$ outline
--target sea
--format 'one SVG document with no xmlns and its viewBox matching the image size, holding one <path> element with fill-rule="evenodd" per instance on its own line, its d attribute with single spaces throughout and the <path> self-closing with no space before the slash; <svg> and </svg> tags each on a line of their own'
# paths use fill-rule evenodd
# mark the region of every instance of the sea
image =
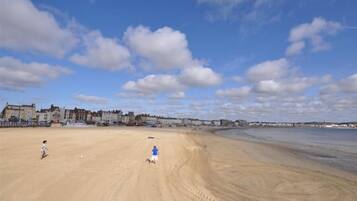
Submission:
<svg viewBox="0 0 357 201">
<path fill-rule="evenodd" d="M 231 129 L 218 131 L 217 134 L 222 135 L 226 137 L 240 139 L 257 142 L 262 142 L 283 145 L 294 150 L 297 154 L 333 167 L 357 174 L 357 129 L 324 128 L 240 128 L 236 129 Z"/>
</svg>

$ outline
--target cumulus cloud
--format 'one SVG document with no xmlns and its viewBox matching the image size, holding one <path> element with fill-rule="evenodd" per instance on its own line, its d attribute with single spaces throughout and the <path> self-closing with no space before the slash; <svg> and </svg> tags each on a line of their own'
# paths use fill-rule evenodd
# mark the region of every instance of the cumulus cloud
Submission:
<svg viewBox="0 0 357 201">
<path fill-rule="evenodd" d="M 110 101 L 108 99 L 103 97 L 93 96 L 81 94 L 78 94 L 74 96 L 75 99 L 81 102 L 95 104 L 106 104 Z"/>
<path fill-rule="evenodd" d="M 355 118 L 355 114 L 357 111 L 357 102 L 356 96 L 326 96 L 322 98 L 318 96 L 315 96 L 298 94 L 296 95 L 283 96 L 265 95 L 258 96 L 254 99 L 245 99 L 245 101 L 237 101 L 234 99 L 219 99 L 220 102 L 208 107 L 212 109 L 210 113 L 204 112 L 198 113 L 204 116 L 211 116 L 216 117 L 217 115 L 225 118 L 236 119 L 246 119 L 252 121 L 330 121 L 353 121 Z"/>
<path fill-rule="evenodd" d="M 297 42 L 293 42 L 286 50 L 286 55 L 289 56 L 295 55 L 301 53 L 301 52 L 305 46 L 305 42 L 303 41 L 299 41 Z"/>
<path fill-rule="evenodd" d="M 303 92 L 307 89 L 315 84 L 321 83 L 326 78 L 322 77 L 321 78 L 309 77 L 295 77 L 293 78 L 292 78 L 285 80 L 282 82 L 284 86 L 284 91 L 288 92 L 289 93 L 299 93 Z"/>
<path fill-rule="evenodd" d="M 22 90 L 28 87 L 39 86 L 45 81 L 50 79 L 54 79 L 62 75 L 70 74 L 72 72 L 68 69 L 64 68 L 60 66 L 34 62 L 28 63 L 24 63 L 21 61 L 11 57 L 0 57 L 0 89 L 11 90 Z"/>
<path fill-rule="evenodd" d="M 177 92 L 176 92 L 169 95 L 169 98 L 176 99 L 181 99 L 186 97 L 185 93 L 181 91 Z"/>
<path fill-rule="evenodd" d="M 244 86 L 239 88 L 235 88 L 225 89 L 217 90 L 216 95 L 220 96 L 221 97 L 240 98 L 241 98 L 249 96 L 251 92 L 251 87 L 247 86 Z"/>
<path fill-rule="evenodd" d="M 357 74 L 353 74 L 340 80 L 334 80 L 330 75 L 326 75 L 318 77 L 309 77 L 303 76 L 292 68 L 288 68 L 282 76 L 273 76 L 273 79 L 256 79 L 247 86 L 238 88 L 222 89 L 215 92 L 218 97 L 227 97 L 230 99 L 218 99 L 222 101 L 213 109 L 212 113 L 217 114 L 224 114 L 226 118 L 245 118 L 253 120 L 288 121 L 313 121 L 317 120 L 348 121 L 354 120 L 356 110 L 357 98 Z M 320 93 L 316 91 L 320 87 Z M 280 116 L 284 113 L 284 119 Z"/>
<path fill-rule="evenodd" d="M 130 48 L 137 54 L 153 63 L 156 68 L 161 69 L 183 68 L 192 65 L 194 62 L 192 58 L 191 53 L 188 48 L 188 45 L 185 34 L 182 33 L 169 27 L 164 27 L 152 32 L 148 27 L 142 26 L 136 27 L 129 27 L 124 35 L 124 39 Z"/>
<path fill-rule="evenodd" d="M 119 44 L 117 40 L 111 38 L 107 38 L 103 37 L 99 31 L 92 31 L 84 36 L 85 51 L 81 54 L 75 54 L 69 58 L 70 60 L 75 63 L 86 66 L 96 68 L 100 68 L 110 70 L 117 70 L 125 68 L 130 67 L 130 53 L 128 49 L 124 46 Z"/>
<path fill-rule="evenodd" d="M 340 81 L 339 86 L 340 89 L 344 92 L 357 93 L 357 73 L 354 74 Z"/>
<path fill-rule="evenodd" d="M 27 0 L 2 0 L 0 8 L 0 47 L 18 51 L 35 52 L 42 53 L 58 57 L 62 57 L 70 50 L 74 47 L 77 41 L 71 31 L 65 28 L 61 27 L 50 13 L 40 10 L 33 5 L 31 1 Z"/>
<path fill-rule="evenodd" d="M 183 84 L 194 87 L 206 87 L 216 85 L 220 83 L 221 83 L 221 77 L 211 69 L 199 66 L 198 67 L 186 68 L 182 71 L 182 73 L 179 77 L 180 80 Z"/>
<path fill-rule="evenodd" d="M 221 81 L 221 77 L 209 68 L 206 68 L 198 66 L 200 67 L 186 68 L 184 69 L 181 74 L 177 76 L 173 75 L 158 75 L 152 74 L 145 77 L 136 81 L 129 81 L 124 84 L 122 88 L 127 91 L 134 91 L 139 93 L 148 95 L 157 94 L 163 92 L 167 93 L 171 93 L 170 97 L 174 97 L 174 96 L 182 98 L 185 97 L 183 90 L 184 90 L 190 87 L 207 87 L 219 84 Z"/>
<path fill-rule="evenodd" d="M 338 81 L 333 82 L 322 87 L 320 92 L 323 96 L 324 95 L 339 93 L 357 93 L 357 73 L 356 73 Z"/>
<path fill-rule="evenodd" d="M 143 94 L 155 94 L 163 92 L 170 92 L 168 93 L 181 92 L 184 88 L 184 87 L 175 76 L 171 75 L 153 75 L 153 74 L 145 77 L 136 81 L 129 81 L 124 84 L 122 88 L 124 89 L 124 90 L 137 92 Z"/>
<path fill-rule="evenodd" d="M 273 94 L 284 94 L 299 93 L 303 93 L 306 89 L 310 87 L 314 84 L 318 82 L 318 79 L 314 78 L 304 77 L 294 77 L 290 78 L 277 80 L 263 80 L 258 82 L 254 87 L 254 91 L 258 93 Z"/>
<path fill-rule="evenodd" d="M 205 67 L 203 63 L 197 59 L 192 58 L 192 54 L 188 48 L 188 43 L 185 34 L 169 27 L 165 27 L 152 31 L 148 27 L 142 26 L 136 27 L 129 27 L 124 35 L 124 40 L 134 54 L 145 59 L 143 63 L 148 68 L 156 67 L 156 69 L 165 70 L 179 69 L 178 74 L 170 75 L 150 75 L 137 81 L 128 81 L 122 88 L 126 90 L 135 90 L 144 93 L 156 91 L 164 91 L 169 93 L 172 89 L 177 90 L 179 87 L 179 92 L 183 92 L 182 89 L 192 87 L 207 87 L 219 84 L 222 80 L 221 76 L 212 70 L 211 68 Z"/>
<path fill-rule="evenodd" d="M 252 97 L 265 96 L 267 95 L 272 96 L 285 96 L 290 95 L 303 94 L 310 88 L 315 85 L 325 84 L 330 82 L 332 76 L 328 75 L 317 77 L 309 77 L 303 76 L 293 64 L 284 58 L 274 60 L 270 60 L 259 63 L 249 68 L 246 73 L 246 77 L 250 82 L 248 86 L 243 87 L 239 88 L 223 89 L 217 91 L 216 94 L 218 96 L 229 97 L 241 97 L 248 96 Z"/>
<path fill-rule="evenodd" d="M 330 94 L 328 95 L 321 95 L 319 98 L 321 105 L 325 105 L 325 109 L 330 112 L 336 113 L 340 112 L 344 113 L 345 119 L 347 115 L 349 113 L 354 117 L 349 120 L 355 120 L 355 115 L 357 111 L 357 98 L 356 94 L 340 94 L 336 96 L 336 94 Z"/>
<path fill-rule="evenodd" d="M 277 79 L 269 80 L 265 80 L 254 82 L 249 85 L 241 87 L 223 89 L 216 91 L 217 98 L 205 98 L 191 99 L 188 101 L 170 101 L 176 103 L 175 107 L 166 102 L 161 102 L 154 105 L 150 102 L 153 111 L 174 116 L 180 115 L 186 117 L 188 116 L 206 119 L 228 118 L 231 119 L 246 119 L 252 121 L 349 121 L 354 120 L 357 106 L 357 93 L 354 93 L 355 79 L 357 75 L 353 74 L 335 82 L 331 76 L 309 77 L 293 74 L 295 75 L 284 76 Z M 334 84 L 339 87 L 338 90 L 344 90 L 326 95 L 319 95 L 315 89 L 307 91 L 313 86 L 317 88 L 321 85 L 327 84 Z M 178 111 L 180 113 L 172 112 L 173 107 Z M 140 102 L 149 98 L 139 98 Z M 258 84 L 260 88 L 258 92 Z"/>
<path fill-rule="evenodd" d="M 286 49 L 286 55 L 292 55 L 300 53 L 304 49 L 305 45 L 305 41 L 309 41 L 310 45 L 311 45 L 312 51 L 319 51 L 328 49 L 330 47 L 329 43 L 322 38 L 327 35 L 334 35 L 340 31 L 341 31 L 343 26 L 340 23 L 332 21 L 328 21 L 321 17 L 315 17 L 311 23 L 307 23 L 301 24 L 291 29 L 289 37 L 289 42 L 291 42 L 290 46 Z"/>
<path fill-rule="evenodd" d="M 257 83 L 255 87 L 255 91 L 259 92 L 260 93 L 277 93 L 282 91 L 282 87 L 281 84 L 276 81 L 272 80 L 262 80 Z"/>
<path fill-rule="evenodd" d="M 249 80 L 254 82 L 263 80 L 267 80 L 280 78 L 287 74 L 289 68 L 291 64 L 284 58 L 280 58 L 282 59 L 273 60 L 269 60 L 255 65 L 249 68 L 249 69 L 246 74 Z"/>
</svg>

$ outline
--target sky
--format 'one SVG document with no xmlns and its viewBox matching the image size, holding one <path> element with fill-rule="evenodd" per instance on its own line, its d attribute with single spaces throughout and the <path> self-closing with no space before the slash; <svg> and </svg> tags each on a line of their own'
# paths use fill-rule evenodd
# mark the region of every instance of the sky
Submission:
<svg viewBox="0 0 357 201">
<path fill-rule="evenodd" d="M 154 0 L 150 1 L 138 0 L 123 1 L 107 0 L 80 0 L 74 1 L 52 0 L 0 0 L 0 109 L 8 103 L 15 104 L 36 104 L 37 109 L 47 108 L 52 104 L 68 108 L 78 107 L 93 110 L 111 110 L 116 109 L 164 116 L 209 119 L 243 119 L 251 121 L 282 121 L 287 122 L 310 121 L 357 121 L 357 7 L 357 2 L 352 0 L 200 0 Z"/>
</svg>

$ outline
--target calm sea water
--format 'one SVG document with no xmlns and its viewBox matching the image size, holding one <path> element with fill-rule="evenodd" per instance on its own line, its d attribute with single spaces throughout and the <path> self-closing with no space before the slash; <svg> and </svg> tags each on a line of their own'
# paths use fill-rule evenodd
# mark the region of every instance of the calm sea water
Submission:
<svg viewBox="0 0 357 201">
<path fill-rule="evenodd" d="M 322 128 L 248 128 L 246 129 L 235 129 L 220 131 L 217 133 L 232 138 L 236 138 L 254 141 L 266 142 L 284 144 L 295 150 L 302 155 L 311 159 L 317 160 L 328 165 L 352 172 L 357 174 L 357 129 L 344 129 Z"/>
</svg>

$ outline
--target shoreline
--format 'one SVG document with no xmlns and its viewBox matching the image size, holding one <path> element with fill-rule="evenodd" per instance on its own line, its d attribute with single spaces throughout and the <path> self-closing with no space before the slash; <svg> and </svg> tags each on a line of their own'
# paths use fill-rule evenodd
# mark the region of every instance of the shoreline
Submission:
<svg viewBox="0 0 357 201">
<path fill-rule="evenodd" d="M 283 153 L 287 153 L 292 157 L 296 158 L 297 160 L 301 160 L 305 162 L 305 167 L 306 165 L 311 169 L 319 171 L 326 171 L 331 174 L 335 174 L 337 176 L 341 176 L 345 178 L 354 178 L 354 180 L 357 180 L 357 173 L 356 169 L 348 168 L 340 164 L 333 164 L 323 161 L 323 159 L 334 159 L 336 156 L 331 155 L 320 148 L 313 147 L 305 145 L 306 150 L 305 150 L 297 145 L 285 142 L 270 140 L 262 140 L 261 138 L 257 138 L 253 136 L 249 136 L 249 138 L 247 138 L 240 136 L 231 137 L 224 134 L 220 134 L 219 132 L 227 130 L 236 130 L 235 128 L 230 129 L 220 129 L 207 131 L 216 136 L 225 138 L 233 140 L 242 141 L 249 143 L 261 145 L 264 147 L 273 148 Z M 277 163 L 285 163 L 285 165 L 295 165 L 299 166 L 299 163 L 293 163 L 293 164 L 279 160 L 278 159 Z"/>
<path fill-rule="evenodd" d="M 214 169 L 211 174 L 217 174 L 220 176 L 210 181 L 208 186 L 212 186 L 217 185 L 222 182 L 228 182 L 232 184 L 230 194 L 235 196 L 250 195 L 241 199 L 254 200 L 289 200 L 293 198 L 292 194 L 285 192 L 291 192 L 297 195 L 306 193 L 311 195 L 294 198 L 298 200 L 350 200 L 357 195 L 357 179 L 356 175 L 325 166 L 300 156 L 293 152 L 288 148 L 277 145 L 268 144 L 259 142 L 251 142 L 238 139 L 233 139 L 214 134 L 213 130 L 207 130 L 198 135 L 203 145 L 208 147 L 207 150 L 209 158 L 210 167 Z M 330 191 L 337 193 L 342 186 L 347 190 L 346 194 L 355 195 L 348 198 L 344 196 L 334 197 L 327 197 Z M 321 192 L 308 192 L 312 189 L 317 189 L 322 190 L 320 184 L 328 186 L 329 191 Z M 252 190 L 251 181 L 255 186 L 258 181 L 263 183 L 258 185 L 260 189 L 256 191 Z M 241 187 L 250 193 L 244 191 L 238 192 Z M 276 192 L 280 195 L 273 196 Z M 224 200 L 230 200 L 227 196 Z"/>
</svg>

